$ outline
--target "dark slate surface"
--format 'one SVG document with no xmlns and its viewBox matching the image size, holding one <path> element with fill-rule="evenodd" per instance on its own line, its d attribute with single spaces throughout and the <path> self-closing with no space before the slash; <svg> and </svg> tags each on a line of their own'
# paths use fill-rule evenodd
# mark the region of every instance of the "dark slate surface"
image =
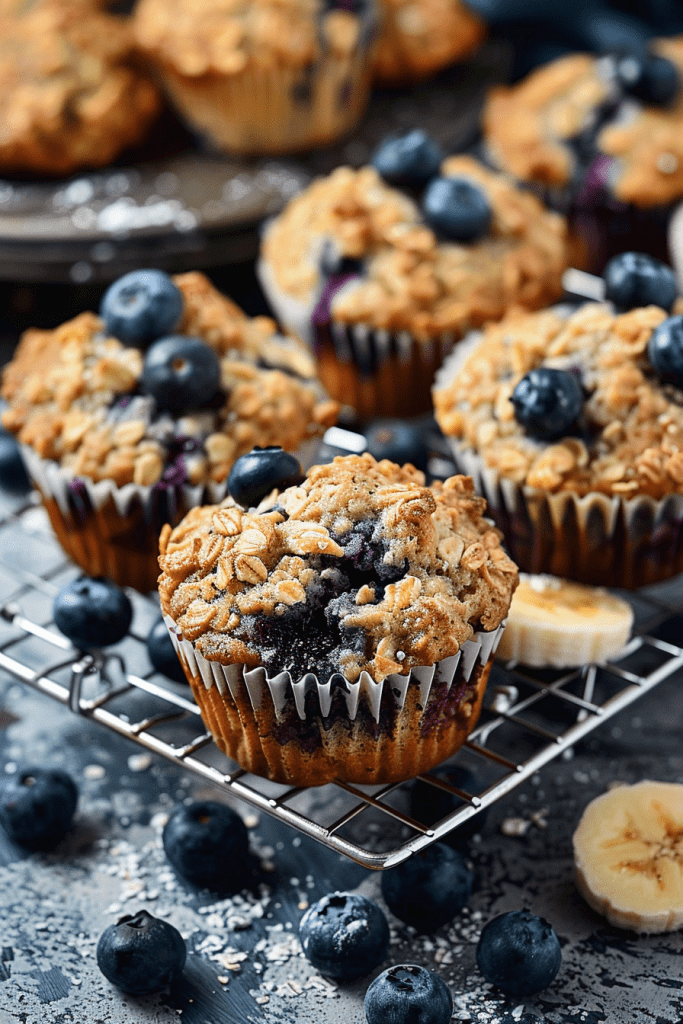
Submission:
<svg viewBox="0 0 683 1024">
<path fill-rule="evenodd" d="M 362 997 L 371 978 L 337 988 L 324 982 L 300 955 L 294 935 L 304 906 L 334 888 L 355 888 L 377 899 L 380 879 L 286 827 L 239 805 L 250 825 L 254 852 L 253 893 L 228 901 L 183 886 L 166 863 L 159 839 L 164 816 L 179 799 L 217 794 L 209 785 L 58 705 L 4 675 L 0 677 L 0 772 L 10 773 L 26 763 L 66 767 L 79 782 L 81 798 L 75 829 L 55 853 L 28 856 L 0 834 L 0 1024 L 122 1024 L 181 1021 L 187 1024 L 243 1024 L 247 1021 L 363 1024 Z M 585 804 L 613 781 L 633 782 L 645 778 L 683 782 L 683 696 L 681 675 L 670 679 L 596 733 L 567 759 L 553 763 L 493 810 L 469 850 L 477 877 L 477 889 L 465 913 L 432 936 L 415 936 L 394 920 L 389 962 L 417 962 L 439 972 L 450 985 L 456 1001 L 454 1020 L 493 1024 L 653 1024 L 678 1024 L 683 1018 L 683 935 L 639 937 L 612 928 L 583 903 L 572 883 L 571 834 Z M 121 995 L 100 976 L 94 957 L 95 942 L 108 923 L 143 906 L 173 922 L 188 940 L 189 957 L 183 979 L 169 992 L 140 1000 Z M 563 946 L 563 967 L 552 987 L 537 998 L 508 1000 L 484 983 L 475 966 L 475 944 L 483 923 L 499 912 L 521 906 L 543 915 L 555 926 Z M 17 598 L 41 623 L 49 623 L 52 591 L 75 571 L 65 567 L 39 509 L 21 523 L 0 528 L 0 601 Z M 131 639 L 125 647 L 132 671 L 148 672 L 143 646 Z M 25 588 L 18 571 L 32 569 L 51 577 L 39 591 Z M 153 605 L 137 600 L 135 626 L 142 635 L 155 614 Z M 514 817 L 530 823 L 524 836 L 503 835 L 500 823 Z M 683 587 L 679 580 L 659 591 L 672 604 L 683 605 Z M 662 628 L 670 640 L 683 636 L 683 621 L 675 618 Z M 28 639 L 20 644 L 27 660 L 36 659 L 36 646 Z M 11 636 L 13 627 L 0 624 L 0 643 Z"/>
</svg>

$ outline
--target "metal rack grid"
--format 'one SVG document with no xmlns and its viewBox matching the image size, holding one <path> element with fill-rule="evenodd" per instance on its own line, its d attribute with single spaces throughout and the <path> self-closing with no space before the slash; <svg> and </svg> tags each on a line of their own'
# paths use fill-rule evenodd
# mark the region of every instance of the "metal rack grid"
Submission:
<svg viewBox="0 0 683 1024">
<path fill-rule="evenodd" d="M 338 783 L 316 791 L 278 786 L 243 771 L 219 752 L 202 725 L 196 705 L 184 695 L 188 690 L 128 672 L 121 654 L 82 654 L 48 623 L 42 626 L 32 619 L 30 606 L 40 593 L 44 600 L 57 593 L 58 581 L 70 564 L 65 561 L 41 575 L 25 568 L 11 567 L 18 584 L 18 598 L 0 607 L 0 615 L 11 635 L 0 643 L 0 668 L 29 686 L 187 770 L 368 868 L 379 869 L 394 865 L 447 834 L 500 799 L 545 765 L 683 666 L 683 647 L 649 634 L 633 637 L 618 664 L 602 664 L 564 673 L 526 670 L 516 666 L 494 667 L 480 724 L 452 763 L 471 766 L 482 783 L 462 790 L 442 777 L 420 776 L 422 783 L 450 794 L 457 807 L 438 822 L 420 823 L 411 812 L 409 800 L 411 782 L 371 788 Z M 660 602 L 648 600 L 651 621 L 662 621 L 677 613 L 676 602 Z M 37 511 L 28 505 L 0 522 L 6 528 Z M 27 659 L 21 652 L 27 640 L 40 648 L 40 657 Z M 149 598 L 149 612 L 158 610 Z"/>
</svg>

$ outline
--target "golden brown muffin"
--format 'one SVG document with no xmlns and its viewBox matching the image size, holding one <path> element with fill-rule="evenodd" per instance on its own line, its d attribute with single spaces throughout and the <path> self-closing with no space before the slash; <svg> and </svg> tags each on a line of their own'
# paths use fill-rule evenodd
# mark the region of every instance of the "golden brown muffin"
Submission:
<svg viewBox="0 0 683 1024">
<path fill-rule="evenodd" d="M 177 522 L 194 503 L 224 497 L 226 476 L 237 457 L 254 446 L 278 445 L 292 451 L 318 438 L 336 418 L 336 404 L 327 400 L 315 380 L 312 360 L 296 342 L 277 336 L 273 322 L 264 317 L 250 319 L 197 272 L 174 278 L 183 296 L 183 311 L 176 333 L 200 339 L 220 356 L 220 400 L 194 411 L 177 415 L 159 408 L 154 398 L 140 387 L 144 352 L 105 334 L 101 318 L 86 312 L 54 330 L 29 330 L 23 337 L 11 363 L 4 369 L 2 395 L 9 405 L 2 420 L 23 445 L 30 474 L 42 494 L 54 528 L 66 552 L 91 576 L 103 575 L 144 591 L 155 588 L 158 534 L 164 522 Z"/>
<path fill-rule="evenodd" d="M 370 783 L 396 781 L 423 772 L 456 751 L 476 722 L 495 644 L 517 582 L 517 570 L 500 545 L 500 536 L 483 517 L 485 502 L 473 494 L 471 480 L 458 476 L 429 489 L 419 471 L 366 455 L 337 458 L 332 464 L 312 467 L 302 485 L 272 492 L 255 510 L 243 511 L 233 503 L 193 510 L 175 530 L 165 529 L 161 538 L 159 591 L 165 615 L 204 718 L 221 748 L 247 770 L 296 785 L 319 785 L 334 779 Z"/>
<path fill-rule="evenodd" d="M 160 97 L 136 53 L 132 31 L 126 21 L 105 14 L 94 5 L 77 0 L 43 0 L 34 4 L 0 3 L 0 171 L 5 174 L 24 172 L 65 175 L 85 167 L 99 167 L 110 163 L 126 148 L 142 140 L 160 108 Z"/>
<path fill-rule="evenodd" d="M 381 0 L 382 23 L 374 63 L 375 78 L 379 83 L 397 85 L 425 79 L 447 65 L 468 57 L 484 39 L 487 25 L 457 0 Z"/>
<path fill-rule="evenodd" d="M 348 131 L 361 116 L 368 98 L 370 81 L 370 53 L 374 44 L 375 14 L 372 0 L 363 0 L 355 11 L 316 0 L 141 0 L 135 15 L 138 42 L 153 61 L 172 100 L 186 121 L 217 147 L 247 154 L 291 152 L 327 143 Z"/>
</svg>

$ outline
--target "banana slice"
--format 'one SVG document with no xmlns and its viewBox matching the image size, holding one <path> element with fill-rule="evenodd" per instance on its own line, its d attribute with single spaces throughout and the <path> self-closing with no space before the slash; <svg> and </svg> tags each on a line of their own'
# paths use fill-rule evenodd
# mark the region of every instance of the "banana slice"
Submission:
<svg viewBox="0 0 683 1024">
<path fill-rule="evenodd" d="M 502 660 L 515 660 L 534 667 L 575 667 L 612 658 L 619 654 L 629 638 L 633 619 L 631 605 L 601 588 L 586 586 L 548 575 L 534 575 L 520 574 L 520 583 L 514 595 L 497 655 Z"/>
<path fill-rule="evenodd" d="M 586 808 L 573 837 L 576 880 L 579 890 L 590 906 L 618 927 L 642 933 L 653 933 L 677 930 L 683 927 L 683 785 L 649 781 L 644 781 L 634 785 L 615 788 L 593 800 Z"/>
</svg>

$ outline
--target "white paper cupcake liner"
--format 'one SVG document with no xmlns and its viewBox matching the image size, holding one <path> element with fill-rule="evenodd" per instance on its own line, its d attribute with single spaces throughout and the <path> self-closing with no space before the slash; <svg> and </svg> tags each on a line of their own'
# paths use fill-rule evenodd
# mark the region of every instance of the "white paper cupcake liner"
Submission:
<svg viewBox="0 0 683 1024">
<path fill-rule="evenodd" d="M 263 667 L 249 669 L 243 664 L 226 665 L 206 659 L 183 634 L 172 618 L 165 614 L 164 619 L 179 657 L 192 677 L 201 679 L 207 691 L 215 686 L 222 697 L 229 693 L 237 702 L 246 688 L 253 711 L 259 711 L 269 698 L 278 717 L 292 699 L 301 722 L 307 719 L 306 698 L 310 692 L 316 697 L 315 712 L 324 718 L 330 714 L 334 689 L 339 688 L 342 692 L 350 720 L 355 721 L 362 697 L 375 721 L 379 721 L 382 698 L 385 688 L 391 693 L 399 711 L 403 710 L 408 690 L 411 685 L 419 686 L 421 706 L 426 709 L 433 685 L 444 684 L 448 694 L 459 668 L 462 681 L 468 683 L 477 664 L 485 665 L 498 646 L 505 624 L 490 632 L 477 631 L 471 640 L 465 642 L 457 653 L 430 666 L 412 668 L 408 675 L 391 674 L 381 682 L 375 682 L 365 670 L 354 683 L 338 672 L 322 683 L 314 673 L 308 673 L 295 681 L 288 671 L 269 676 Z"/>
</svg>

